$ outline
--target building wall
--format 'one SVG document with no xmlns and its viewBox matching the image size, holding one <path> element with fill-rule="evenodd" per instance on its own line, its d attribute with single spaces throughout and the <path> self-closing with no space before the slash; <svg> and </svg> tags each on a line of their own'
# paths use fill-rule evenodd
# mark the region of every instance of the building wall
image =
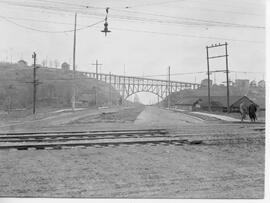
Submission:
<svg viewBox="0 0 270 203">
<path fill-rule="evenodd" d="M 192 111 L 193 110 L 192 105 L 176 105 L 177 110 L 178 109 Z"/>
</svg>

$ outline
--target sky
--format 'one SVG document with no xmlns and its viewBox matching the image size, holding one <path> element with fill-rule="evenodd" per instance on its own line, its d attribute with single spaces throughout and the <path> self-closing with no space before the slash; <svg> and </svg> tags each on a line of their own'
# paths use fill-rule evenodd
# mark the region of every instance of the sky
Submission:
<svg viewBox="0 0 270 203">
<path fill-rule="evenodd" d="M 50 61 L 58 60 L 60 63 L 65 62 L 72 63 L 74 15 L 77 11 L 77 28 L 76 63 L 76 70 L 94 72 L 96 68 L 92 65 L 96 59 L 102 64 L 100 71 L 105 73 L 122 74 L 134 76 L 144 76 L 161 79 L 167 79 L 169 65 L 171 68 L 172 80 L 187 82 L 198 82 L 207 77 L 206 47 L 212 44 L 228 42 L 228 46 L 230 78 L 231 80 L 247 78 L 251 80 L 262 80 L 265 76 L 265 0 L 135 0 L 23 0 L 0 0 L 0 60 L 14 62 L 23 59 L 32 64 L 32 53 L 36 51 L 38 63 L 47 60 L 49 65 Z M 225 60 L 222 58 L 210 60 L 210 70 L 225 70 Z M 108 21 L 111 32 L 105 37 L 101 31 L 104 27 L 103 25 L 107 7 L 109 7 Z M 226 79 L 224 73 L 216 73 L 211 75 L 211 79 L 218 84 L 223 83 Z M 210 49 L 209 56 L 224 55 L 224 47 Z M 151 104 L 154 98 L 140 97 L 147 98 Z"/>
</svg>

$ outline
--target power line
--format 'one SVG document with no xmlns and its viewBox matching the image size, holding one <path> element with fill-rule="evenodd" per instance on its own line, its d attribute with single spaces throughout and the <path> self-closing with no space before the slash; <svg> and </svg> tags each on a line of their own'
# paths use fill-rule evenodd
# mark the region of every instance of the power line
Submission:
<svg viewBox="0 0 270 203">
<path fill-rule="evenodd" d="M 119 15 L 111 15 L 112 18 L 130 20 L 132 20 L 144 22 L 153 22 L 167 24 L 186 25 L 207 26 L 211 26 L 232 27 L 239 27 L 257 29 L 264 29 L 264 27 L 263 26 L 259 26 L 242 24 L 223 22 L 221 21 L 205 20 L 193 18 L 179 17 L 164 15 L 152 13 L 134 11 L 130 11 L 118 9 L 111 9 L 122 12 L 127 12 L 136 13 L 142 15 L 149 15 L 157 17 L 163 17 L 170 18 L 176 20 L 189 20 L 186 22 L 180 21 L 176 21 L 162 20 L 154 18 L 146 18 L 131 16 Z M 55 10 L 59 11 L 60 10 L 68 12 L 72 12 L 71 11 L 67 11 L 67 7 L 66 9 L 55 6 L 30 5 L 28 4 L 18 4 L 17 2 L 17 5 L 35 8 L 41 8 L 51 10 Z M 86 10 L 82 11 L 81 9 L 80 13 L 87 15 L 101 16 L 101 14 L 95 13 L 89 13 L 85 12 Z M 75 5 L 87 8 L 89 8 L 85 5 L 81 5 L 73 4 L 71 5 Z M 71 8 L 73 12 L 78 10 L 77 6 L 76 8 Z M 61 4 L 65 4 L 67 3 L 59 2 L 57 3 Z M 97 7 L 97 9 L 101 9 L 101 7 Z M 12 3 L 15 4 L 16 6 L 16 3 Z M 4 3 L 6 3 L 5 0 Z M 9 3 L 11 2 L 6 2 Z M 93 7 L 88 7 L 91 8 Z"/>
<path fill-rule="evenodd" d="M 73 25 L 73 23 L 62 22 L 56 21 L 40 20 L 29 18 L 14 17 L 12 16 L 6 16 L 7 19 L 13 19 L 21 21 L 25 21 L 36 22 L 46 23 L 53 24 L 68 25 Z"/>
<path fill-rule="evenodd" d="M 208 72 L 206 71 L 200 71 L 198 72 L 194 72 L 178 73 L 172 73 L 169 75 L 174 76 L 185 75 L 200 74 L 205 74 Z M 241 71 L 234 71 L 230 70 L 229 73 L 247 73 L 258 74 L 262 74 L 265 72 L 257 72 Z M 144 75 L 144 77 L 157 77 L 164 76 L 168 76 L 168 74 L 161 74 L 159 75 Z M 219 72 L 219 71 L 209 71 L 212 72 Z M 220 71 L 220 73 L 221 72 L 223 71 Z"/>
<path fill-rule="evenodd" d="M 137 32 L 142 33 L 155 34 L 171 36 L 176 36 L 192 38 L 200 38 L 209 39 L 222 40 L 237 41 L 241 42 L 258 43 L 265 43 L 261 41 L 242 40 L 230 38 L 221 38 L 206 36 L 200 36 L 184 34 L 174 33 L 167 33 L 151 31 L 143 30 L 139 30 L 119 28 L 114 27 L 112 28 L 118 30 L 122 31 Z M 74 29 L 61 31 L 54 31 L 42 30 L 22 25 L 14 21 L 13 21 L 6 17 L 2 16 L 0 16 L 0 17 L 8 22 L 20 27 L 30 30 L 35 31 L 54 34 L 63 33 L 74 32 Z M 81 27 L 76 30 L 81 30 L 89 28 L 101 23 L 102 22 L 104 22 L 104 19 L 93 24 Z M 54 22 L 49 21 L 47 22 L 54 23 L 61 23 L 59 22 Z"/>
<path fill-rule="evenodd" d="M 170 1 L 165 1 L 161 2 L 149 3 L 140 4 L 128 6 L 124 7 L 127 8 L 135 8 L 140 7 L 151 6 L 155 5 L 154 6 L 158 5 L 171 4 L 169 3 L 179 2 L 180 0 L 174 0 Z M 184 1 L 182 0 L 180 1 Z"/>
<path fill-rule="evenodd" d="M 171 73 L 170 76 L 188 75 L 199 74 L 205 74 L 208 72 L 206 71 L 197 71 L 199 72 L 194 72 L 176 73 Z M 45 81 L 65 81 L 74 80 L 71 78 L 50 78 L 44 79 L 40 78 L 40 81 L 44 82 Z M 236 71 L 230 70 L 229 73 L 243 73 L 258 74 L 262 74 L 265 72 L 259 72 L 241 71 Z M 5 81 L 10 82 L 15 81 L 13 82 L 28 83 L 32 83 L 23 80 L 9 79 L 1 78 L 1 81 Z M 159 75 L 144 75 L 144 78 L 149 77 L 155 77 L 168 76 L 168 74 L 161 74 Z M 74 79 L 79 80 L 85 80 L 94 79 L 96 78 L 84 77 L 77 77 Z M 215 72 L 213 71 L 212 71 L 210 72 Z M 130 77 L 128 76 L 127 76 L 125 77 Z M 140 77 L 139 77 L 137 78 L 142 78 Z M 135 76 L 134 77 L 138 77 L 136 76 Z M 78 73 L 80 73 L 79 71 Z M 132 77 L 134 76 L 130 76 Z"/>
<path fill-rule="evenodd" d="M 245 15 L 260 16 L 264 16 L 264 15 L 256 13 L 244 12 L 235 11 L 227 10 L 216 9 L 210 8 L 199 7 L 199 6 L 182 5 L 180 6 L 173 6 L 177 8 L 178 8 L 199 9 L 201 11 L 207 12 L 212 11 L 210 12 L 226 13 L 237 15 Z"/>
<path fill-rule="evenodd" d="M 23 25 L 20 24 L 7 18 L 3 16 L 0 16 L 0 18 L 1 18 L 7 21 L 8 22 L 20 27 L 23 28 L 34 31 L 42 32 L 47 33 L 63 33 L 74 32 L 74 29 L 68 30 L 58 31 L 54 31 L 42 30 L 30 27 Z M 77 29 L 77 31 L 89 28 L 101 23 L 105 21 L 104 20 L 100 20 L 102 21 L 99 21 L 95 23 L 82 27 Z"/>
<path fill-rule="evenodd" d="M 244 42 L 255 43 L 259 44 L 263 44 L 265 42 L 261 41 L 258 41 L 244 40 L 229 38 L 209 37 L 211 36 L 199 36 L 186 34 L 170 33 L 157 32 L 153 31 L 141 30 L 130 29 L 120 28 L 112 27 L 112 29 L 123 31 L 137 32 L 140 33 L 157 34 L 162 35 L 175 36 L 191 38 L 201 38 L 206 39 L 223 40 L 233 41 Z"/>
<path fill-rule="evenodd" d="M 45 0 L 33 0 L 35 1 L 45 3 L 43 2 L 58 4 L 62 5 L 75 6 L 88 9 L 99 9 L 103 10 L 107 7 L 101 7 L 93 6 L 82 4 L 77 4 L 65 2 L 60 1 L 62 2 L 57 1 Z"/>
<path fill-rule="evenodd" d="M 224 22 L 220 21 L 206 20 L 193 18 L 181 17 L 172 16 L 159 14 L 146 12 L 132 11 L 123 10 L 119 9 L 113 9 L 112 7 L 112 10 L 127 12 L 135 13 L 140 14 L 149 15 L 159 17 L 165 17 L 167 18 L 187 20 L 194 22 L 201 22 L 211 24 L 217 24 L 219 26 L 226 26 L 241 27 L 254 28 L 263 29 L 266 27 L 262 26 L 258 26 L 242 24 L 232 23 Z"/>
<path fill-rule="evenodd" d="M 214 1 L 210 1 L 212 2 L 208 4 L 211 4 L 216 5 L 224 7 L 227 7 L 231 9 L 235 9 L 236 8 L 244 10 L 248 7 L 239 6 L 235 5 L 235 2 L 234 4 L 226 3 L 224 5 L 224 1 L 220 1 L 212 0 Z M 205 0 L 193 0 L 193 2 L 195 1 L 196 4 L 196 1 L 202 1 L 206 3 L 207 4 L 205 1 Z M 254 8 L 254 4 L 250 6 L 252 6 L 252 8 Z M 241 5 L 247 5 L 247 3 L 243 4 Z M 191 1 L 192 1 L 192 0 L 188 0 Z"/>
<path fill-rule="evenodd" d="M 171 36 L 176 36 L 192 38 L 200 38 L 209 39 L 222 40 L 237 41 L 241 42 L 258 43 L 265 43 L 261 41 L 242 40 L 230 38 L 221 38 L 206 36 L 200 36 L 184 34 L 174 33 L 166 33 L 151 31 L 143 30 L 139 30 L 119 28 L 114 27 L 112 28 L 118 30 L 122 31 L 137 32 L 142 33 L 155 34 Z M 0 17 L 8 22 L 20 27 L 30 30 L 35 31 L 46 33 L 56 34 L 59 33 L 63 33 L 74 32 L 74 29 L 62 31 L 54 31 L 42 30 L 30 27 L 23 25 L 20 24 L 11 20 L 6 17 L 2 16 L 0 16 Z M 78 31 L 92 27 L 102 22 L 104 22 L 104 19 L 93 24 L 82 27 L 77 29 Z"/>
</svg>

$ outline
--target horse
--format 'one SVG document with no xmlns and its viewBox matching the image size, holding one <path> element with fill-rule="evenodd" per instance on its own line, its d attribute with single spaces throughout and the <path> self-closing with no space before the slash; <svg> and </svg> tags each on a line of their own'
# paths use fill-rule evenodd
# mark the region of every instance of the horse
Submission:
<svg viewBox="0 0 270 203">
<path fill-rule="evenodd" d="M 252 103 L 253 104 L 248 105 L 244 102 L 243 101 L 240 105 L 241 123 L 242 121 L 243 123 L 243 121 L 246 117 L 247 113 L 249 115 L 251 122 L 256 122 L 254 121 L 258 119 L 257 118 L 256 113 L 257 109 L 256 105 Z"/>
<path fill-rule="evenodd" d="M 242 102 L 239 107 L 241 116 L 241 122 L 244 122 L 242 121 L 246 118 L 246 114 L 248 113 L 248 107 L 246 103 L 244 102 Z"/>
<path fill-rule="evenodd" d="M 249 116 L 251 120 L 251 122 L 255 122 L 256 119 L 257 121 L 257 118 L 256 113 L 257 109 L 256 105 L 252 103 L 253 104 L 250 104 L 248 108 Z"/>
</svg>

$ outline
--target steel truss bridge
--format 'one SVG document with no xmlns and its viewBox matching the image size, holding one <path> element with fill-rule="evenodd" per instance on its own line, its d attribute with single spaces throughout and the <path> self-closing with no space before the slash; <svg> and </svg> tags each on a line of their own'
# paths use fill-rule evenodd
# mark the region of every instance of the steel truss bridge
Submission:
<svg viewBox="0 0 270 203">
<path fill-rule="evenodd" d="M 196 89 L 200 87 L 200 84 L 196 83 L 191 83 L 175 81 L 164 80 L 147 78 L 141 77 L 136 77 L 120 75 L 109 74 L 89 72 L 79 72 L 81 73 L 85 76 L 102 81 L 109 84 L 114 88 L 119 91 L 123 99 L 127 99 L 130 96 L 136 93 L 143 92 L 149 92 L 154 94 L 161 98 L 162 100 L 166 98 L 169 94 L 175 92 L 179 92 L 180 90 L 189 89 Z"/>
</svg>

